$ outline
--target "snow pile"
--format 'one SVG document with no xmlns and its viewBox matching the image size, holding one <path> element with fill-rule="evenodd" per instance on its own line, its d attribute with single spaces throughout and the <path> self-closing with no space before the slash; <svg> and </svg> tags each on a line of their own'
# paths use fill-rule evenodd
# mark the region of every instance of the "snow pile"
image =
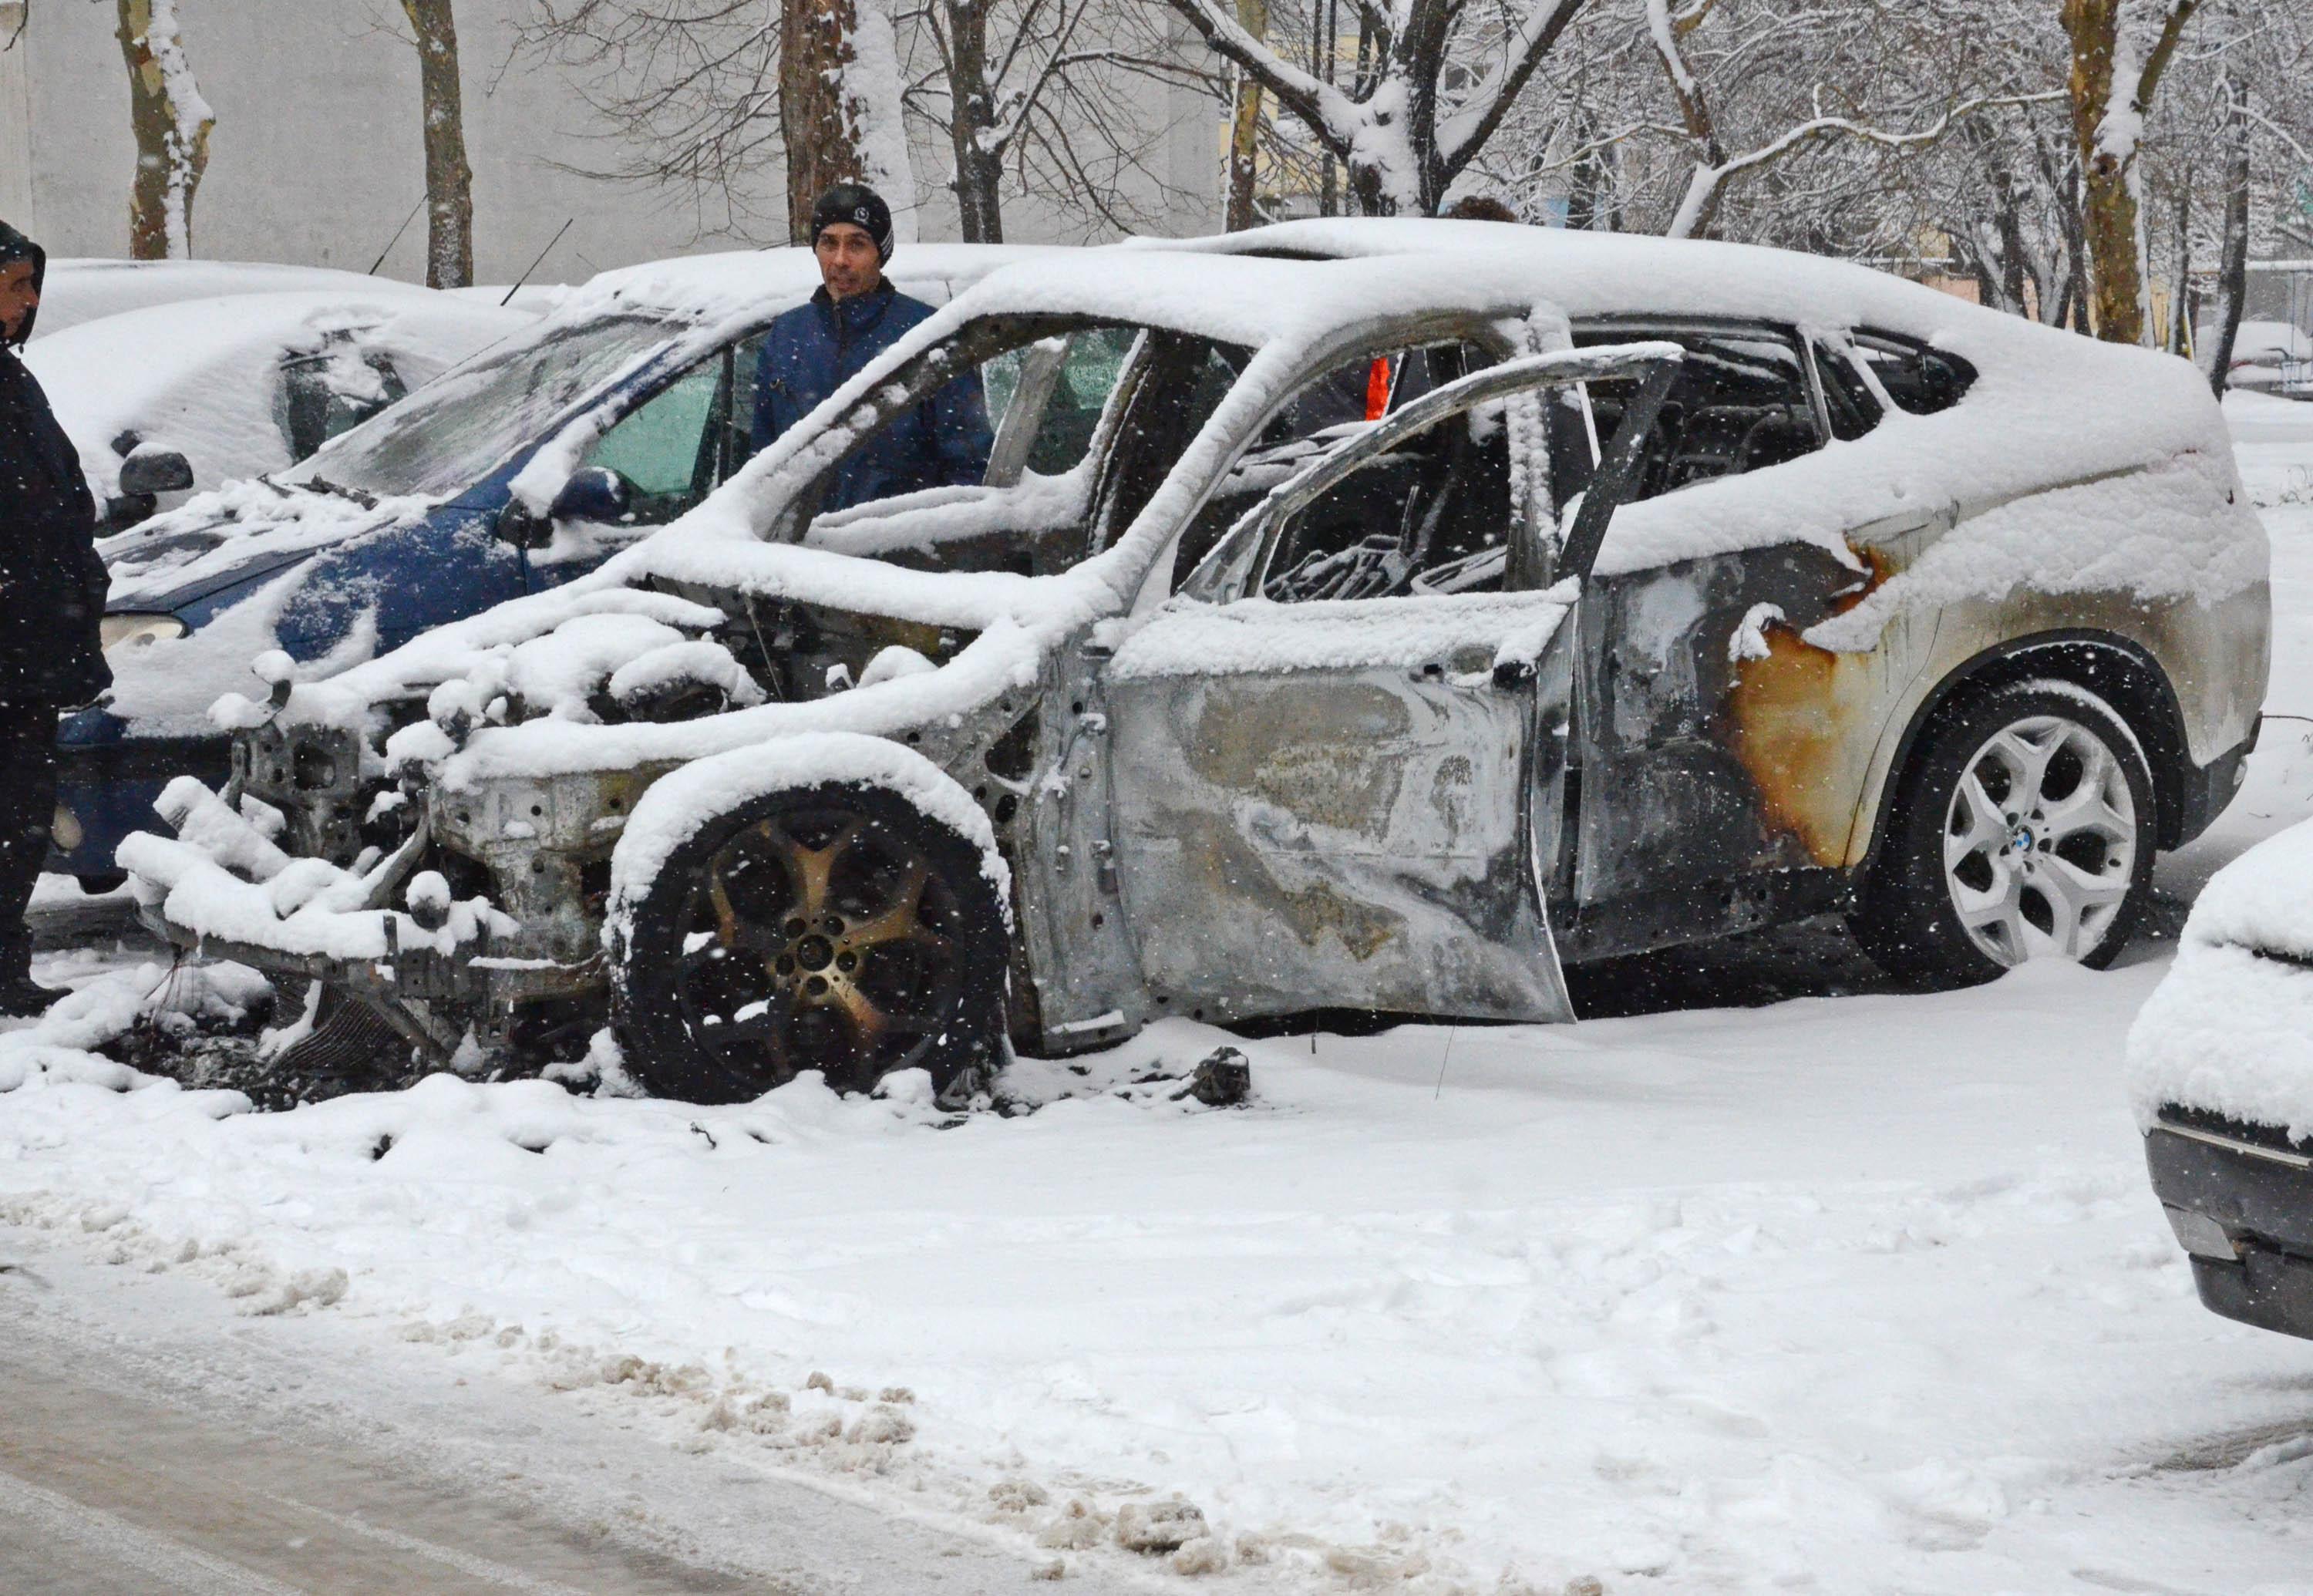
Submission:
<svg viewBox="0 0 2313 1596">
<path fill-rule="evenodd" d="M 110 966 L 83 954 L 47 961 L 43 973 L 52 985 L 78 974 L 84 977 L 39 1020 L 0 1033 L 0 1095 L 45 1088 L 87 1087 L 116 1093 L 175 1088 L 93 1051 L 111 1045 L 140 1025 L 182 1036 L 203 1026 L 236 1026 L 271 997 L 271 987 L 257 972 L 229 963 L 168 966 L 149 963 L 126 967 Z M 234 1091 L 198 1094 L 194 1111 L 209 1117 L 246 1110 L 249 1101 Z"/>
<path fill-rule="evenodd" d="M 719 692 L 726 703 L 747 708 L 764 701 L 765 692 L 726 647 L 703 639 L 669 643 L 638 655 L 616 667 L 603 685 L 612 699 L 629 710 L 694 686 L 707 686 Z"/>
<path fill-rule="evenodd" d="M 512 935 L 516 924 L 481 896 L 448 905 L 447 917 L 430 930 L 409 914 L 385 906 L 413 861 L 410 845 L 358 869 L 343 869 L 318 857 L 290 858 L 196 779 L 180 776 L 166 787 L 154 807 L 180 834 L 174 838 L 137 832 L 120 844 L 119 861 L 132 876 L 140 898 L 162 909 L 171 922 L 198 938 L 271 948 L 294 955 L 346 961 L 379 960 L 394 949 L 427 948 L 444 955 L 486 937 Z"/>
<path fill-rule="evenodd" d="M 945 1115 L 898 1080 L 884 1098 L 835 1097 L 814 1077 L 726 1108 L 572 1096 L 547 1083 L 427 1082 L 269 1115 L 226 1113 L 237 1100 L 158 1083 L 119 1095 L 58 1079 L 0 1097 L 0 1215 L 55 1229 L 130 1268 L 169 1267 L 366 1335 L 431 1349 L 463 1377 L 544 1385 L 602 1417 L 614 1442 L 822 1471 L 904 1510 L 966 1514 L 1065 1559 L 1163 1557 L 1280 1583 L 1466 1592 L 1802 1588 L 1962 1593 L 2111 1586 L 2282 1588 L 2302 1572 L 2285 1523 L 2313 1463 L 2281 1459 L 2200 1471 L 2150 1467 L 2273 1424 L 2273 1393 L 2303 1362 L 2296 1346 L 2207 1317 L 2151 1200 L 2110 1072 L 2125 1014 L 2158 972 L 2032 968 L 1981 991 L 1596 1023 L 1246 1043 L 1177 1021 L 1101 1057 L 1033 1066 L 1042 1106 L 1026 1115 Z M 1090 1089 L 1184 1068 L 1226 1039 L 1250 1054 L 1258 1099 L 1237 1110 Z"/>
<path fill-rule="evenodd" d="M 2174 968 L 2140 1014 L 2129 1037 L 2129 1087 L 2141 1124 L 2149 1126 L 2163 1105 L 2177 1104 L 2251 1124 L 2280 1126 L 2292 1138 L 2313 1136 L 2313 822 L 2304 822 L 2261 843 L 2218 872 L 2204 888 L 2184 930 Z"/>
<path fill-rule="evenodd" d="M 516 646 L 505 657 L 504 685 L 531 714 L 581 721 L 596 719 L 586 701 L 618 669 L 651 653 L 684 643 L 682 631 L 646 615 L 602 613 L 576 617 L 550 632 Z"/>
</svg>

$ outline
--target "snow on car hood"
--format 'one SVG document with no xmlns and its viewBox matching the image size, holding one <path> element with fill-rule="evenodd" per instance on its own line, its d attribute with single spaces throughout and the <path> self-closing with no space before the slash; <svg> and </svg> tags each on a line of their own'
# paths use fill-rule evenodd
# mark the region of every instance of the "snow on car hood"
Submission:
<svg viewBox="0 0 2313 1596">
<path fill-rule="evenodd" d="M 2202 892 L 2184 929 L 2174 966 L 2140 1013 L 2128 1039 L 2128 1087 L 2140 1123 L 2148 1128 L 2163 1105 L 2177 1104 L 2251 1124 L 2282 1127 L 2291 1139 L 2313 1135 L 2313 822 L 2304 822 L 2258 844 L 2218 872 Z"/>
<path fill-rule="evenodd" d="M 368 506 L 350 498 L 260 481 L 244 481 L 198 496 L 176 511 L 154 517 L 128 531 L 99 541 L 96 546 L 112 579 L 107 607 L 112 611 L 167 610 L 356 537 L 407 525 L 425 516 L 436 501 L 418 498 L 385 498 Z"/>
<path fill-rule="evenodd" d="M 139 736 L 215 735 L 208 710 L 222 696 L 251 686 L 251 661 L 278 646 L 276 625 L 307 582 L 306 563 L 323 548 L 349 548 L 424 517 L 432 505 L 418 499 L 383 501 L 371 508 L 350 499 L 304 490 L 278 489 L 264 482 L 240 482 L 196 498 L 186 507 L 97 544 L 112 577 L 107 608 L 113 613 L 174 613 L 231 586 L 264 585 L 184 636 L 113 650 L 106 657 L 115 677 L 105 704 Z M 314 680 L 344 669 L 374 653 L 377 629 L 365 617 L 326 656 L 298 666 L 299 676 Z"/>
</svg>

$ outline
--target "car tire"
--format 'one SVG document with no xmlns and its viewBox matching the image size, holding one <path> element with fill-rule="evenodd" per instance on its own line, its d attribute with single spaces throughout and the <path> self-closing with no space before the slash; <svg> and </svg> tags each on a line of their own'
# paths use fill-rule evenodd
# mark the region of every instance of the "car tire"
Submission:
<svg viewBox="0 0 2313 1596">
<path fill-rule="evenodd" d="M 2101 969 L 2119 954 L 2140 920 L 2149 892 L 2159 818 L 2150 768 L 2138 739 L 2108 702 L 2066 682 L 2040 679 L 2011 684 L 1966 699 L 1930 726 L 1904 772 L 1879 852 L 1860 886 L 1849 922 L 1868 953 L 1891 974 L 1931 984 L 1963 985 L 1988 981 L 2030 957 L 2057 957 Z"/>
<path fill-rule="evenodd" d="M 955 1101 L 993 1073 L 1002 1058 L 1010 935 L 1003 908 L 974 845 L 888 790 L 857 784 L 834 783 L 765 795 L 706 824 L 670 854 L 630 917 L 613 961 L 614 1020 L 627 1070 L 652 1093 L 699 1102 L 747 1101 L 814 1069 L 837 1090 L 867 1090 L 895 1070 L 925 1069 L 942 1101 Z"/>
</svg>

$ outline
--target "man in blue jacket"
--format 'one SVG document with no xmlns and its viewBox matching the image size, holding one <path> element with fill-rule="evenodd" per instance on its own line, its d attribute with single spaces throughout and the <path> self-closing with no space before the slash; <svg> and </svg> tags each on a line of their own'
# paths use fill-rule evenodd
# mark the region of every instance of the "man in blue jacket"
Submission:
<svg viewBox="0 0 2313 1596">
<path fill-rule="evenodd" d="M 810 302 L 777 318 L 770 326 L 759 360 L 752 442 L 757 451 L 778 437 L 867 364 L 933 313 L 930 306 L 900 294 L 882 274 L 893 251 L 892 215 L 884 200 L 865 186 L 845 183 L 831 188 L 816 202 L 813 221 L 813 246 L 823 279 Z M 981 379 L 976 370 L 958 378 L 890 421 L 840 466 L 820 508 L 830 511 L 928 488 L 981 483 L 992 444 Z"/>
</svg>

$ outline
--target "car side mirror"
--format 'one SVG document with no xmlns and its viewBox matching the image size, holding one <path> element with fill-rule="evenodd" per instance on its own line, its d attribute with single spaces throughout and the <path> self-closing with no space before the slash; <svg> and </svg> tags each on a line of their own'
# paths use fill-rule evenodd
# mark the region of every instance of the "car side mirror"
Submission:
<svg viewBox="0 0 2313 1596">
<path fill-rule="evenodd" d="M 617 472 L 602 467 L 586 467 L 574 472 L 559 490 L 542 518 L 530 510 L 520 498 L 511 498 L 500 512 L 493 527 L 496 537 L 524 551 L 546 547 L 552 540 L 554 525 L 564 522 L 615 523 L 626 516 L 631 508 L 632 489 Z"/>
<path fill-rule="evenodd" d="M 510 499 L 497 514 L 492 527 L 493 533 L 498 540 L 517 549 L 529 550 L 545 547 L 551 541 L 552 530 L 550 521 L 534 515 L 519 498 Z"/>
<path fill-rule="evenodd" d="M 629 484 L 620 473 L 606 467 L 585 467 L 573 473 L 556 497 L 549 511 L 549 519 L 557 522 L 616 523 L 623 518 L 631 509 L 632 492 Z"/>
<path fill-rule="evenodd" d="M 119 475 L 119 492 L 125 497 L 141 497 L 193 489 L 195 482 L 194 472 L 185 454 L 176 451 L 153 450 L 136 452 L 122 462 Z"/>
</svg>

